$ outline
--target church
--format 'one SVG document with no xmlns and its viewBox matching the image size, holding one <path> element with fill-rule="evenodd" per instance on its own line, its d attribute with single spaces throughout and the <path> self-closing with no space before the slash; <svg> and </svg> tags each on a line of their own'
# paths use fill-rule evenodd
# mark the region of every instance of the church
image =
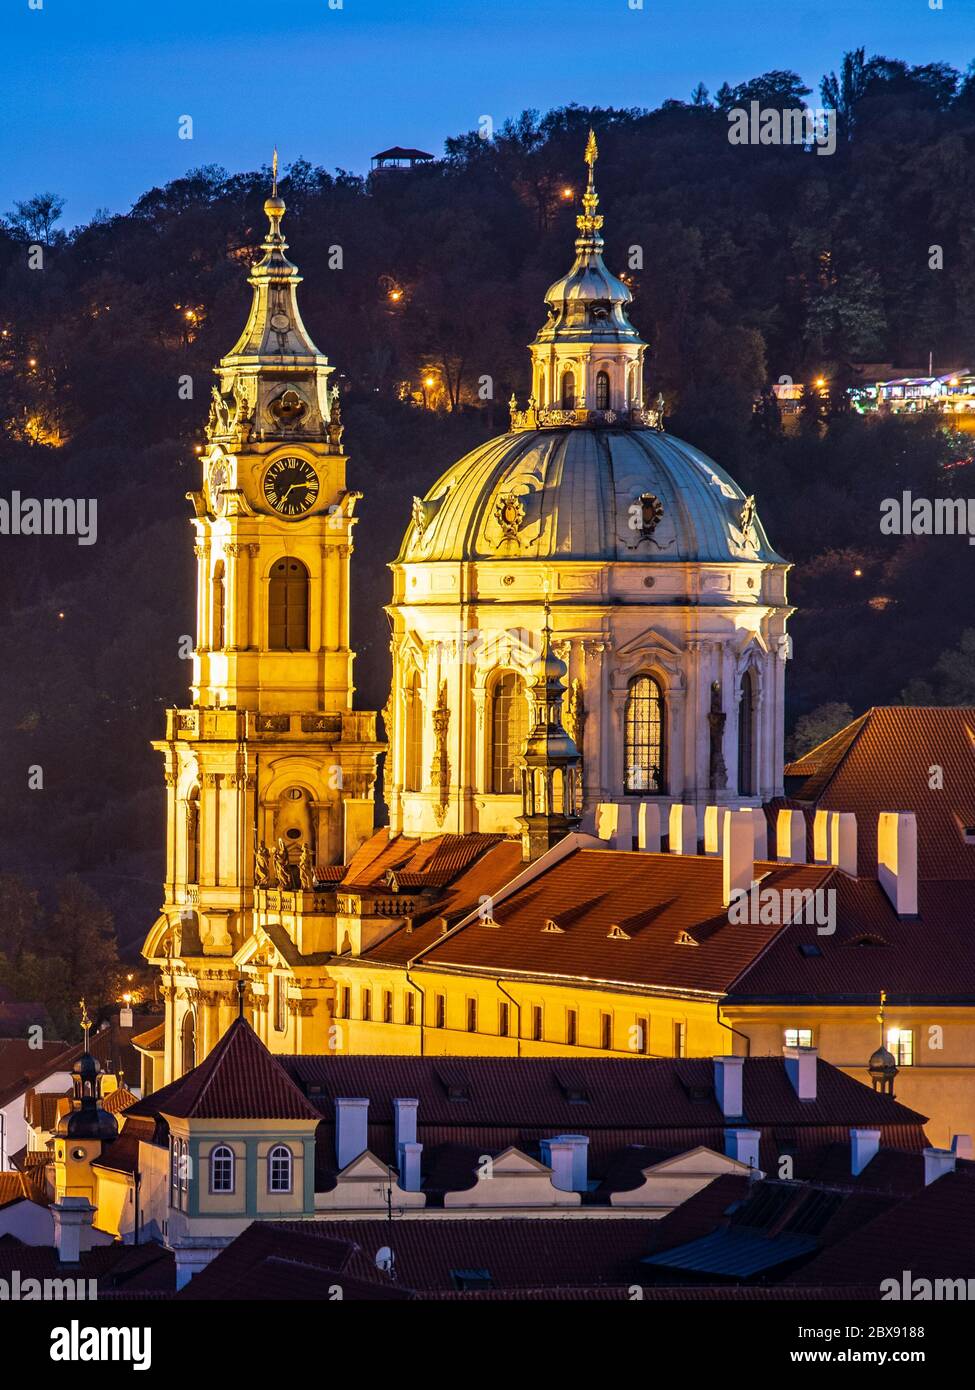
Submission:
<svg viewBox="0 0 975 1390">
<path fill-rule="evenodd" d="M 452 465 L 414 504 L 390 572 L 391 687 L 379 739 L 376 712 L 355 710 L 350 628 L 357 493 L 347 483 L 339 394 L 301 319 L 276 187 L 264 206 L 269 222 L 242 337 L 217 367 L 199 488 L 190 494 L 197 575 L 197 632 L 190 703 L 169 713 L 160 752 L 167 786 L 167 863 L 163 902 L 143 952 L 160 974 L 166 1021 L 142 1039 L 144 1093 L 173 1083 L 210 1055 L 243 1009 L 258 1038 L 276 1056 L 358 1055 L 683 1058 L 812 1048 L 854 1076 L 931 1116 L 935 1138 L 975 1129 L 975 966 L 963 934 L 975 908 L 975 710 L 874 710 L 792 767 L 783 765 L 789 564 L 773 549 L 750 497 L 709 457 L 663 430 L 663 404 L 644 401 L 644 343 L 630 320 L 631 290 L 606 267 L 595 172 L 599 150 L 591 133 L 573 266 L 545 294 L 545 319 L 530 347 L 529 396 L 511 402 L 511 428 Z M 730 900 L 756 883 L 779 895 L 832 895 L 833 931 L 797 919 L 730 921 Z M 936 744 L 953 773 L 935 805 L 920 776 Z"/>
</svg>

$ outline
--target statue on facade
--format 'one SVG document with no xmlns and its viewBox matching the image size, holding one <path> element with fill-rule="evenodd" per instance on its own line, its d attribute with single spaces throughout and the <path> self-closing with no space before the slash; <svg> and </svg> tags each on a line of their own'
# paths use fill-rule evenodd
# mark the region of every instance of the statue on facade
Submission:
<svg viewBox="0 0 975 1390">
<path fill-rule="evenodd" d="M 728 780 L 727 769 L 723 753 L 723 740 L 727 716 L 721 707 L 721 689 L 720 682 L 716 681 L 711 684 L 710 710 L 708 716 L 710 735 L 709 780 L 709 788 L 714 791 L 726 789 Z"/>
<path fill-rule="evenodd" d="M 279 837 L 273 856 L 275 877 L 280 888 L 289 890 L 292 886 L 290 867 L 286 847 L 283 839 Z"/>
<path fill-rule="evenodd" d="M 299 876 L 301 888 L 307 891 L 313 890 L 314 885 L 314 869 L 310 847 L 307 842 L 302 842 L 299 858 Z"/>
<path fill-rule="evenodd" d="M 255 852 L 255 860 L 254 879 L 256 887 L 267 887 L 271 885 L 270 868 L 270 851 L 266 845 L 260 843 Z"/>
</svg>

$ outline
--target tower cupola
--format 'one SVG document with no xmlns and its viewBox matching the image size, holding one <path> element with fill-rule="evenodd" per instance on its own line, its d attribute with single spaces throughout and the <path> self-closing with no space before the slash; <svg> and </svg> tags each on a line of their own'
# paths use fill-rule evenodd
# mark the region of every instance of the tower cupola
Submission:
<svg viewBox="0 0 975 1390">
<path fill-rule="evenodd" d="M 541 653 L 531 667 L 529 689 L 532 724 L 518 765 L 521 777 L 522 814 L 518 821 L 522 827 L 523 858 L 532 861 L 570 832 L 579 823 L 578 804 L 580 756 L 577 746 L 561 722 L 567 666 L 553 650 L 549 611 L 547 603 Z"/>
</svg>

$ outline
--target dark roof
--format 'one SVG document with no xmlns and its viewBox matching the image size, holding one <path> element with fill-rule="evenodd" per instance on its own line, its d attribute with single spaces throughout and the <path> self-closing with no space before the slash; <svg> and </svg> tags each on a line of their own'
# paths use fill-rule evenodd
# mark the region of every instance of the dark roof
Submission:
<svg viewBox="0 0 975 1390">
<path fill-rule="evenodd" d="M 185 1300 L 334 1300 L 336 1285 L 342 1289 L 342 1299 L 409 1299 L 410 1291 L 379 1280 L 376 1269 L 371 1279 L 356 1278 L 345 1269 L 356 1247 L 339 1232 L 327 1236 L 305 1222 L 303 1230 L 284 1230 L 272 1223 L 254 1222 L 225 1248 L 176 1297 Z"/>
<path fill-rule="evenodd" d="M 823 1003 L 876 1003 L 883 988 L 892 1004 L 931 1001 L 966 1003 L 975 1002 L 975 956 L 971 942 L 971 924 L 975 917 L 975 885 L 958 881 L 920 882 L 918 893 L 919 913 L 917 919 L 899 919 L 879 882 L 871 879 L 854 879 L 838 872 L 829 884 L 836 889 L 837 929 L 832 935 L 819 934 L 815 925 L 799 923 L 788 926 L 761 957 L 748 965 L 728 991 L 726 1004 L 779 1000 Z M 801 947 L 816 948 L 810 954 Z"/>
<path fill-rule="evenodd" d="M 914 811 L 918 826 L 918 873 L 920 879 L 975 880 L 975 843 L 965 843 L 962 827 L 975 825 L 975 707 L 874 707 L 823 744 L 784 768 L 789 803 L 856 813 L 858 826 L 858 872 L 862 877 L 876 875 L 876 826 L 880 811 Z M 932 795 L 929 781 L 932 766 L 943 768 L 943 787 Z"/>
<path fill-rule="evenodd" d="M 81 1255 L 80 1262 L 67 1268 L 59 1261 L 57 1249 L 52 1246 L 28 1246 L 11 1237 L 0 1238 L 0 1278 L 9 1282 L 14 1270 L 19 1271 L 21 1283 L 27 1279 L 61 1279 L 67 1277 L 97 1280 L 99 1300 L 106 1292 L 124 1289 L 133 1293 L 151 1291 L 172 1292 L 175 1288 L 175 1261 L 172 1253 L 156 1243 L 133 1246 L 117 1241 L 95 1247 Z"/>
<path fill-rule="evenodd" d="M 26 1039 L 0 1039 L 0 1107 L 5 1105 L 56 1071 L 70 1071 L 72 1064 L 81 1054 L 81 1044 L 75 1047 L 63 1041 L 43 1042 L 40 1048 L 31 1047 Z"/>
<path fill-rule="evenodd" d="M 769 1237 L 760 1232 L 733 1227 L 717 1231 L 684 1245 L 646 1259 L 646 1265 L 715 1276 L 745 1279 L 791 1263 L 817 1250 L 817 1241 L 811 1237 L 796 1235 Z"/>
<path fill-rule="evenodd" d="M 243 1018 L 237 1018 L 203 1062 L 181 1078 L 131 1106 L 126 1114 L 141 1115 L 161 1114 L 181 1118 L 210 1119 L 267 1119 L 310 1120 L 319 1118 L 316 1111 Z"/>
<path fill-rule="evenodd" d="M 375 160 L 393 158 L 434 159 L 434 154 L 416 149 L 397 146 L 377 153 L 371 157 Z"/>
</svg>

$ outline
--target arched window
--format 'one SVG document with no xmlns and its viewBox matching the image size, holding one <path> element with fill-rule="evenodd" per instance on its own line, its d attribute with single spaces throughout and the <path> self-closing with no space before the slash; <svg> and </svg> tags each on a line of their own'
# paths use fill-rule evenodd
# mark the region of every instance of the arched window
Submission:
<svg viewBox="0 0 975 1390">
<path fill-rule="evenodd" d="M 610 387 L 609 376 L 606 371 L 602 370 L 596 374 L 595 406 L 596 410 L 608 410 L 610 406 Z"/>
<path fill-rule="evenodd" d="M 744 796 L 755 796 L 755 729 L 755 700 L 754 677 L 752 672 L 746 671 L 742 677 L 738 710 L 738 794 Z"/>
<path fill-rule="evenodd" d="M 199 788 L 193 788 L 189 794 L 186 810 L 186 883 L 199 884 L 199 850 L 200 846 L 199 831 Z"/>
<path fill-rule="evenodd" d="M 423 782 L 423 712 L 421 692 L 421 681 L 419 673 L 414 671 L 407 690 L 405 766 L 404 773 L 404 789 L 412 792 L 421 791 Z"/>
<path fill-rule="evenodd" d="M 660 686 L 652 677 L 642 675 L 633 678 L 629 683 L 624 716 L 624 787 L 627 794 L 661 794 L 665 789 L 664 707 Z"/>
<path fill-rule="evenodd" d="M 225 569 L 223 561 L 219 561 L 214 567 L 211 584 L 212 590 L 212 637 L 211 646 L 212 650 L 222 650 L 225 644 Z"/>
<path fill-rule="evenodd" d="M 235 1156 L 232 1149 L 225 1145 L 218 1145 L 210 1153 L 210 1190 L 214 1193 L 234 1193 Z"/>
<path fill-rule="evenodd" d="M 528 732 L 528 708 L 523 678 L 516 673 L 508 672 L 500 676 L 494 686 L 491 701 L 491 765 L 490 790 L 497 794 L 512 794 L 517 790 L 518 784 L 514 761 L 523 751 Z"/>
<path fill-rule="evenodd" d="M 184 1075 L 196 1066 L 195 1016 L 191 1008 L 184 1016 L 181 1029 L 182 1070 Z"/>
<path fill-rule="evenodd" d="M 571 410 L 575 408 L 575 383 L 574 376 L 571 370 L 567 370 L 563 375 L 561 392 L 562 402 L 562 408 L 566 410 Z"/>
<path fill-rule="evenodd" d="M 268 1157 L 268 1192 L 273 1193 L 289 1193 L 292 1189 L 292 1154 L 289 1148 L 283 1145 L 276 1145 L 270 1151 Z"/>
<path fill-rule="evenodd" d="M 308 636 L 308 603 L 309 580 L 308 570 L 302 562 L 292 557 L 286 557 L 275 563 L 270 574 L 268 608 L 268 648 L 274 650 L 307 650 L 309 645 Z"/>
</svg>

